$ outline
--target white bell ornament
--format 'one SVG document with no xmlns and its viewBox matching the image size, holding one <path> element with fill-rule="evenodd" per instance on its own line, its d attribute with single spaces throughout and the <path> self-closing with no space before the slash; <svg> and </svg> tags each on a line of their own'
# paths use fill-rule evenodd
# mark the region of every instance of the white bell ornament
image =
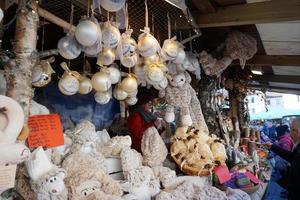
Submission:
<svg viewBox="0 0 300 200">
<path fill-rule="evenodd" d="M 114 89 L 113 94 L 114 98 L 120 101 L 121 101 L 125 100 L 128 96 L 128 93 L 126 92 L 122 89 L 122 85 L 120 84 L 118 84 Z"/>
<path fill-rule="evenodd" d="M 93 88 L 92 84 L 91 79 L 90 79 L 87 77 L 82 77 L 80 81 L 80 84 L 78 93 L 83 94 L 87 94 L 91 92 Z"/>
<path fill-rule="evenodd" d="M 128 97 L 136 97 L 138 93 L 138 90 L 135 90 L 135 91 L 128 93 Z"/>
<path fill-rule="evenodd" d="M 119 69 L 118 68 L 117 64 L 111 64 L 113 65 L 109 65 L 111 66 L 107 68 L 111 81 L 111 84 L 115 84 L 119 82 L 121 78 L 121 73 Z"/>
<path fill-rule="evenodd" d="M 163 46 L 162 45 L 161 55 L 163 60 L 166 61 L 171 60 L 175 60 L 177 57 L 179 50 L 179 46 L 177 40 L 176 42 L 176 37 L 173 37 L 175 38 L 165 40 Z"/>
<path fill-rule="evenodd" d="M 123 79 L 121 83 L 122 87 L 123 90 L 128 93 L 135 92 L 133 91 L 137 90 L 138 86 L 138 83 L 135 77 L 129 74 L 126 78 Z"/>
<path fill-rule="evenodd" d="M 54 57 L 51 57 L 46 60 L 42 60 L 37 64 L 34 66 L 32 74 L 32 85 L 36 87 L 43 87 L 47 85 L 52 79 L 51 75 L 55 72 L 51 66 L 50 63 L 53 63 L 55 59 Z"/>
<path fill-rule="evenodd" d="M 65 95 L 69 95 L 68 96 L 76 94 L 79 90 L 79 83 L 78 79 L 69 72 L 64 72 L 63 76 L 62 77 L 59 81 L 58 83 L 58 87 L 60 91 L 61 92 Z"/>
<path fill-rule="evenodd" d="M 95 90 L 100 92 L 104 92 L 109 90 L 111 86 L 111 80 L 109 74 L 105 70 L 101 70 L 93 75 L 91 81 L 92 81 L 92 85 Z"/>
<path fill-rule="evenodd" d="M 106 10 L 110 12 L 115 12 L 123 8 L 125 4 L 125 0 L 101 0 L 101 6 Z"/>
<path fill-rule="evenodd" d="M 110 65 L 115 61 L 116 57 L 115 53 L 113 49 L 105 48 L 103 48 L 101 52 L 99 54 L 97 60 L 97 65 L 102 66 L 106 66 Z"/>
<path fill-rule="evenodd" d="M 176 60 L 175 58 L 175 63 L 178 64 L 183 64 L 185 60 L 186 56 L 186 54 L 183 48 L 179 48 L 178 54 Z"/>
<path fill-rule="evenodd" d="M 138 101 L 137 97 L 129 97 L 124 101 L 130 106 L 135 105 Z"/>
<path fill-rule="evenodd" d="M 110 100 L 112 96 L 111 97 L 111 92 L 109 91 L 105 91 L 107 92 L 96 92 L 94 96 L 96 102 L 102 105 L 107 104 Z"/>
<path fill-rule="evenodd" d="M 125 33 L 122 34 L 122 38 L 117 48 L 118 56 L 119 54 L 121 64 L 126 67 L 129 68 L 133 67 L 137 64 L 138 60 L 138 56 L 136 51 L 137 49 L 137 45 L 136 41 L 132 38 L 131 37 L 132 29 L 128 29 Z"/>
<path fill-rule="evenodd" d="M 102 46 L 105 48 L 113 48 L 117 47 L 120 41 L 121 37 L 121 35 L 119 29 L 115 26 L 109 21 L 103 23 L 101 27 L 102 35 Z"/>
<path fill-rule="evenodd" d="M 152 65 L 146 66 L 145 67 L 145 74 L 147 77 L 149 79 L 154 82 L 158 82 L 162 81 L 164 77 L 164 73 L 157 65 L 153 64 Z"/>
<path fill-rule="evenodd" d="M 146 28 L 142 31 L 145 32 L 139 36 L 138 41 L 138 49 L 140 54 L 144 57 L 149 57 L 153 55 L 159 51 L 160 49 L 159 43 L 158 42 L 155 38 L 155 37 L 150 34 L 150 31 L 148 27 L 144 27 Z"/>
<path fill-rule="evenodd" d="M 75 39 L 73 35 L 69 34 L 68 35 L 60 39 L 57 46 L 59 54 L 64 58 L 70 60 L 77 58 L 80 54 L 81 52 L 81 48 L 80 46 Z"/>
<path fill-rule="evenodd" d="M 75 35 L 76 40 L 83 46 L 85 47 L 89 47 L 95 44 L 100 36 L 98 35 L 102 33 L 98 31 L 100 30 L 97 25 L 97 24 L 90 20 L 83 20 L 76 26 Z"/>
</svg>

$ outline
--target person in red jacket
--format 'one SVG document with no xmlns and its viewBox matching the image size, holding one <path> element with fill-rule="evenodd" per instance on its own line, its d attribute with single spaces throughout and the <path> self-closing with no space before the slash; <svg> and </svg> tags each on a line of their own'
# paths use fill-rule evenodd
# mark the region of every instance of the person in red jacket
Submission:
<svg viewBox="0 0 300 200">
<path fill-rule="evenodd" d="M 156 116 L 152 114 L 153 100 L 158 97 L 158 93 L 157 90 L 153 89 L 148 89 L 144 87 L 140 87 L 142 88 L 139 88 L 137 96 L 138 100 L 137 104 L 129 107 L 129 116 L 127 122 L 127 127 L 132 140 L 132 148 L 133 148 L 139 152 L 141 152 L 141 142 L 143 135 L 144 131 L 150 127 L 153 126 L 157 125 L 158 120 Z"/>
</svg>

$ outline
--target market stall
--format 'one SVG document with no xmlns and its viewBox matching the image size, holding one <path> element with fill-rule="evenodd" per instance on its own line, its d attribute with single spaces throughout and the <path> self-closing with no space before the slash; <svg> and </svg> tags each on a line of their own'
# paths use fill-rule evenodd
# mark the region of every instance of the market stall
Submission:
<svg viewBox="0 0 300 200">
<path fill-rule="evenodd" d="M 44 200 L 49 199 L 65 200 L 94 199 L 128 200 L 209 199 L 239 200 L 262 199 L 268 184 L 272 168 L 267 156 L 269 151 L 262 145 L 260 131 L 250 127 L 246 97 L 251 90 L 248 83 L 253 76 L 247 62 L 262 50 L 260 40 L 242 29 L 227 29 L 221 38 L 209 39 L 211 30 L 201 30 L 192 15 L 191 8 L 197 7 L 204 14 L 215 11 L 215 6 L 207 1 L 206 9 L 195 1 L 142 1 L 108 0 L 53 2 L 49 1 L 21 0 L 0 10 L 4 15 L 0 62 L 0 199 Z M 135 139 L 125 125 L 132 107 L 139 103 L 141 87 L 159 93 L 151 108 L 155 116 L 162 123 L 149 126 L 143 133 L 140 143 L 140 152 L 132 147 Z M 15 39 L 13 44 L 7 41 Z"/>
</svg>

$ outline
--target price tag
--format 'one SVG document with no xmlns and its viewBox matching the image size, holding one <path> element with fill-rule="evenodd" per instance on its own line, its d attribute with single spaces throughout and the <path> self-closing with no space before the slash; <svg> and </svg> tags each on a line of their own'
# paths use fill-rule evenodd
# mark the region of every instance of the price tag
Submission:
<svg viewBox="0 0 300 200">
<path fill-rule="evenodd" d="M 50 148 L 63 145 L 64 143 L 63 130 L 59 115 L 57 114 L 50 114 L 48 115 L 38 115 L 30 116 L 28 122 L 29 131 L 28 142 L 28 146 L 31 148 L 39 147 L 40 146 L 48 148 Z"/>
<path fill-rule="evenodd" d="M 10 188 L 13 188 L 15 184 L 15 180 L 16 170 L 17 165 L 10 165 L 6 166 L 0 166 L 0 194 L 6 190 Z"/>
</svg>

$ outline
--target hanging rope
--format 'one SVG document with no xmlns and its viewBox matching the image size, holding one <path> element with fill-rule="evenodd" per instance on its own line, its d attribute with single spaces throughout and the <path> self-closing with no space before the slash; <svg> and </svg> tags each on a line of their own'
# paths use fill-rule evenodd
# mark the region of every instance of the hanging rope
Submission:
<svg viewBox="0 0 300 200">
<path fill-rule="evenodd" d="M 124 8 L 125 22 L 125 26 L 126 32 L 129 28 L 129 17 L 128 8 L 128 4 L 126 3 Z"/>
<path fill-rule="evenodd" d="M 145 0 L 145 23 L 146 27 L 150 27 L 148 25 L 148 9 L 147 0 Z"/>
<path fill-rule="evenodd" d="M 42 39 L 41 50 L 43 53 L 44 48 L 44 44 L 45 32 L 45 18 L 43 18 L 43 24 L 42 35 Z"/>
<path fill-rule="evenodd" d="M 71 4 L 71 8 L 70 19 L 70 23 L 69 32 L 71 32 L 73 24 L 74 8 L 74 6 L 75 5 Z"/>
<path fill-rule="evenodd" d="M 167 12 L 167 17 L 168 31 L 168 39 L 172 38 L 171 37 L 171 23 L 170 19 L 169 12 Z"/>
</svg>

